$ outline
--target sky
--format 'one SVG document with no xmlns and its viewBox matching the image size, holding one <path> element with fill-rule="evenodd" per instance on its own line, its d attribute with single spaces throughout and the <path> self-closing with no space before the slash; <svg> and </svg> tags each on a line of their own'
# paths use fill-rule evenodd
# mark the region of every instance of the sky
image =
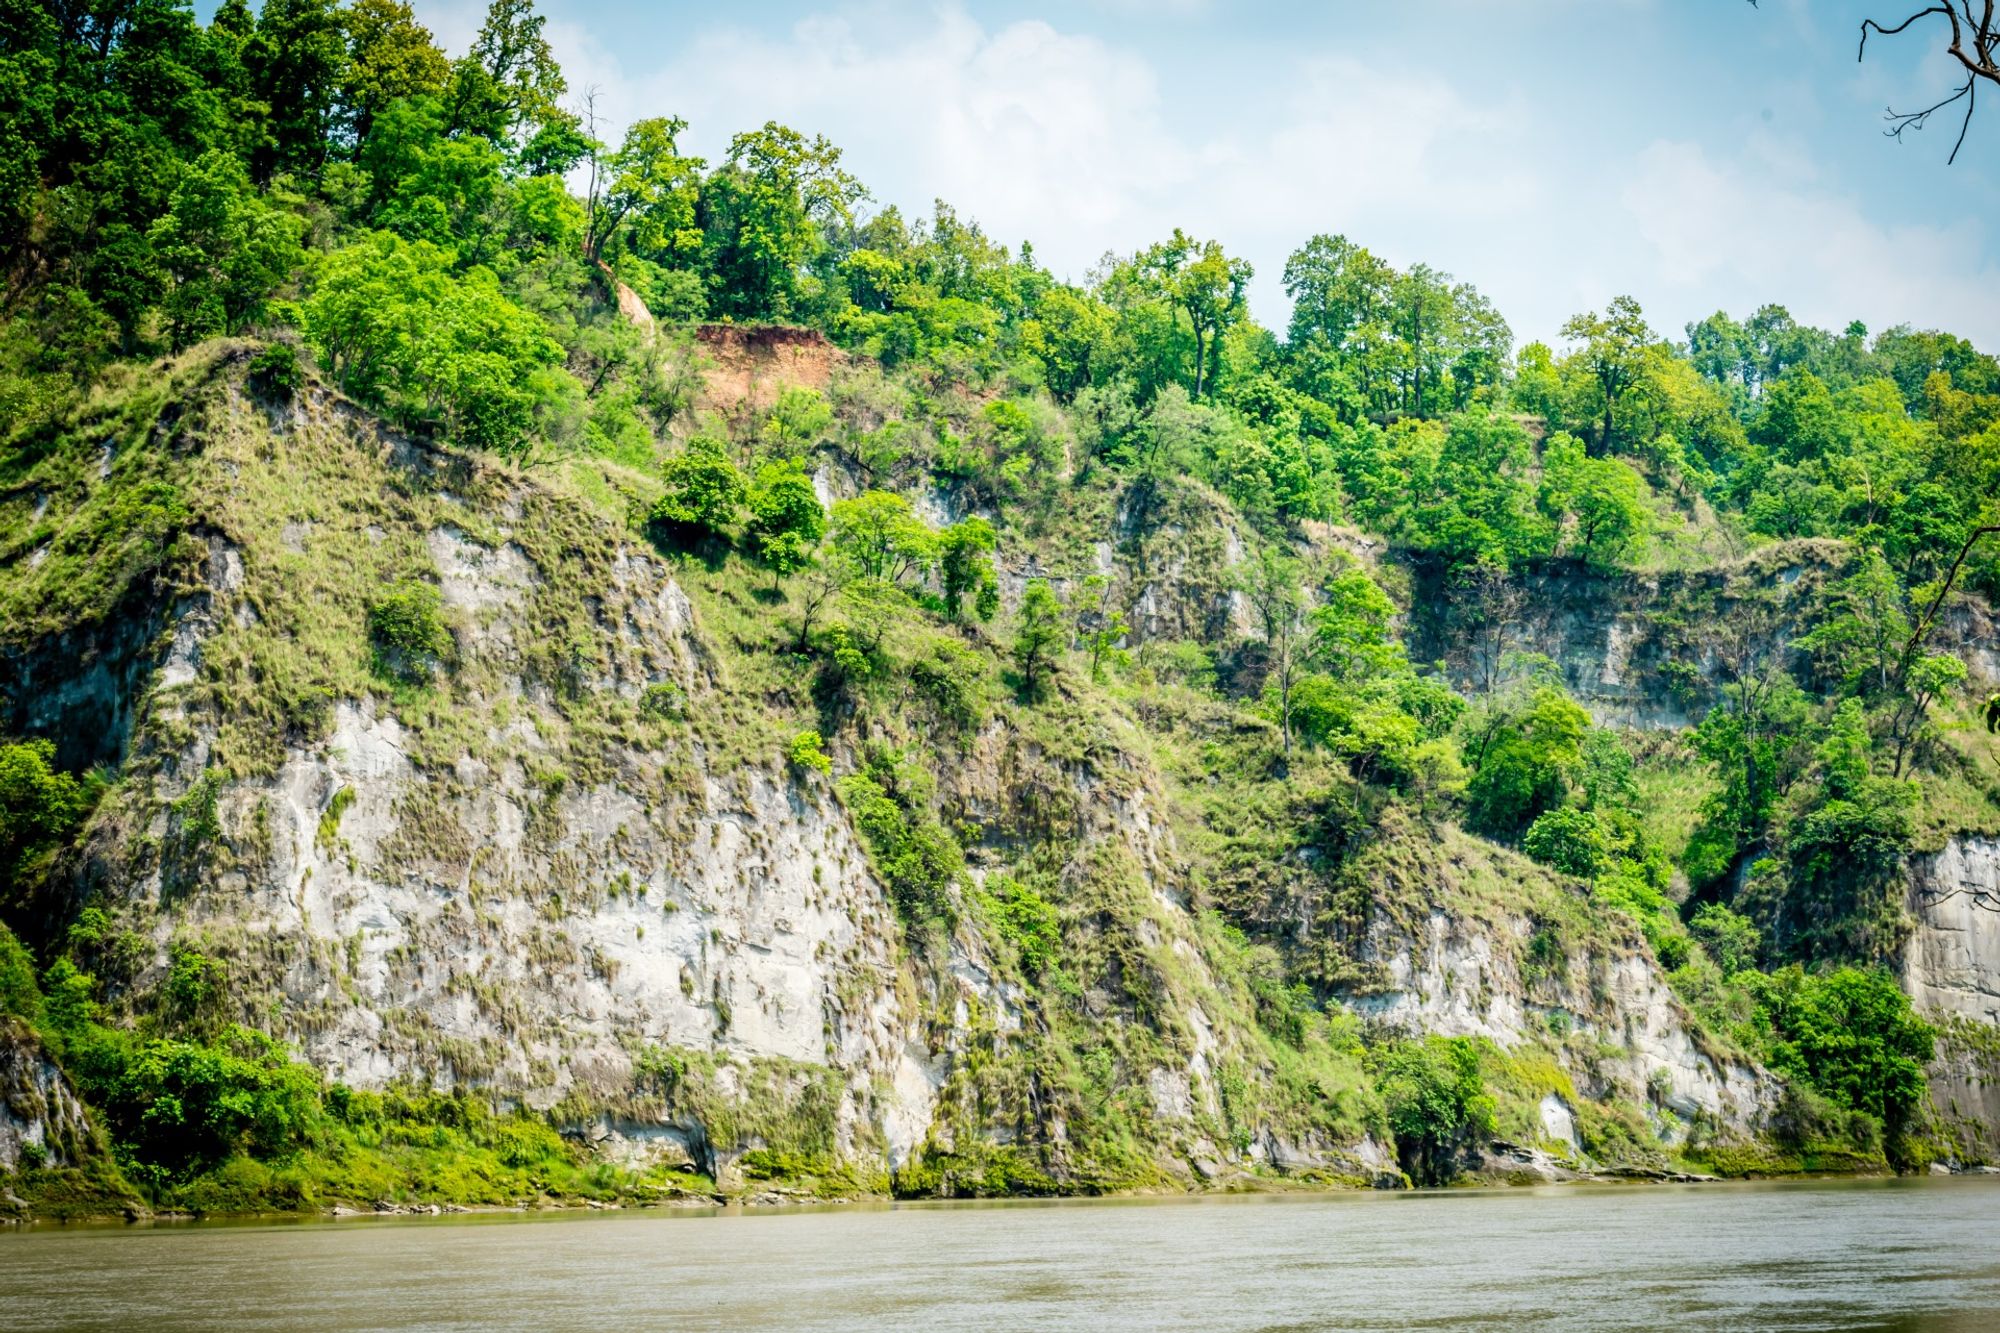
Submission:
<svg viewBox="0 0 2000 1333">
<path fill-rule="evenodd" d="M 1565 317 L 1631 293 L 1663 334 L 1721 308 L 1741 317 L 1771 301 L 1811 324 L 1946 328 L 2000 351 L 2000 96 L 1974 124 L 1955 165 L 1947 165 L 1957 118 L 1897 141 L 1883 136 L 1883 110 L 1922 107 L 1955 86 L 1939 32 L 1920 25 L 1855 57 L 1861 18 L 1898 19 L 1922 5 L 1896 0 L 1526 0 L 1321 0 L 1321 4 L 1209 0 L 779 0 L 773 3 L 541 3 L 574 96 L 591 87 L 610 133 L 635 117 L 675 114 L 690 123 L 682 148 L 719 160 L 733 134 L 772 119 L 832 139 L 881 206 L 921 215 L 940 197 L 1010 246 L 1027 240 L 1056 275 L 1078 281 L 1106 251 L 1128 253 L 1181 227 L 1253 262 L 1252 313 L 1282 330 L 1284 258 L 1315 232 L 1342 233 L 1401 268 L 1422 260 L 1486 291 L 1523 341 L 1554 338 Z M 484 0 L 416 0 L 417 13 L 453 55 L 467 47 Z"/>
</svg>

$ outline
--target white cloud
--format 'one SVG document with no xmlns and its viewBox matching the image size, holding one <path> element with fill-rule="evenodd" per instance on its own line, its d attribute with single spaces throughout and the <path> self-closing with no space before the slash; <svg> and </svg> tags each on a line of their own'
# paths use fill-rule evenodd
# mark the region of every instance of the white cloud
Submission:
<svg viewBox="0 0 2000 1333">
<path fill-rule="evenodd" d="M 1765 169 L 1766 155 L 1741 163 L 1719 162 L 1695 143 L 1659 141 L 1646 148 L 1619 199 L 1651 256 L 1633 256 L 1635 270 L 1652 272 L 1655 304 L 1699 312 L 1720 306 L 1741 313 L 1760 301 L 1784 303 L 1800 320 L 1836 329 L 1857 316 L 1875 330 L 1908 320 L 1950 328 L 1986 346 L 2000 345 L 2000 316 L 1990 296 L 2000 288 L 2000 270 L 1985 259 L 1981 228 L 1971 219 L 1948 225 L 1883 225 L 1866 218 L 1852 200 L 1827 188 L 1774 176 Z"/>
<path fill-rule="evenodd" d="M 1387 61 L 1325 47 L 1269 55 L 1253 70 L 1219 65 L 1190 82 L 1176 65 L 1168 77 L 1134 49 L 1037 19 L 985 25 L 952 0 L 916 14 L 902 4 L 828 0 L 837 7 L 776 32 L 723 23 L 698 31 L 659 57 L 606 49 L 603 31 L 552 19 L 548 29 L 576 91 L 596 85 L 608 136 L 636 116 L 677 113 L 691 121 L 688 147 L 717 158 L 733 132 L 775 119 L 834 140 L 882 205 L 922 214 L 941 197 L 1010 245 L 1028 239 L 1056 274 L 1079 279 L 1105 250 L 1131 251 L 1179 227 L 1218 237 L 1257 266 L 1252 302 L 1266 323 L 1282 324 L 1284 257 L 1315 231 L 1341 231 L 1403 266 L 1423 259 L 1487 290 L 1524 340 L 1550 336 L 1568 314 L 1632 291 L 1665 331 L 1720 306 L 1741 312 L 1772 299 L 1819 323 L 1920 321 L 2000 344 L 2000 318 L 1977 293 L 1994 287 L 1975 223 L 1882 228 L 1817 172 L 1814 159 L 1781 131 L 1822 115 L 1810 84 L 1800 79 L 1772 88 L 1784 124 L 1737 134 L 1718 157 L 1691 143 L 1655 143 L 1635 158 L 1582 151 L 1574 96 L 1539 85 L 1458 78 L 1416 52 Z"/>
</svg>

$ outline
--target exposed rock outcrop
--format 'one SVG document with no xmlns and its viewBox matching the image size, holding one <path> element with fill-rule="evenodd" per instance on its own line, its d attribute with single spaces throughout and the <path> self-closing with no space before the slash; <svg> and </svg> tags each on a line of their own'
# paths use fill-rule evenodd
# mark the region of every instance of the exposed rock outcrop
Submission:
<svg viewBox="0 0 2000 1333">
<path fill-rule="evenodd" d="M 1963 1160 L 1988 1161 L 2000 1156 L 2000 838 L 1965 836 L 1951 839 L 1940 852 L 1912 860 L 1908 908 L 1913 924 L 1902 962 L 1903 984 L 1917 1007 L 1940 1024 L 1939 1053 L 1930 1070 L 1932 1098 Z"/>
</svg>

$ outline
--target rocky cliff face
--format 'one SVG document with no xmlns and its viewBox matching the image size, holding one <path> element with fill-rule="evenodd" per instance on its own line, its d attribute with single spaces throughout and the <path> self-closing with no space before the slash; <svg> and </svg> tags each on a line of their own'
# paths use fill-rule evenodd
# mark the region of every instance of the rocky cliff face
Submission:
<svg viewBox="0 0 2000 1333">
<path fill-rule="evenodd" d="M 15 1020 L 0 1020 L 0 1174 L 42 1167 L 78 1167 L 92 1155 L 94 1139 L 87 1112 L 66 1079 L 25 1024 Z M 4 1212 L 5 1199 L 0 1197 L 0 1213 Z"/>
<path fill-rule="evenodd" d="M 1589 707 L 1599 724 L 1649 729 L 1684 728 L 1697 723 L 1746 664 L 1769 660 L 1803 675 L 1809 667 L 1794 642 L 1826 615 L 1826 591 L 1846 573 L 1851 553 L 1840 541 L 1801 538 L 1761 548 L 1730 564 L 1696 573 L 1612 574 L 1573 564 L 1556 563 L 1497 583 L 1467 585 L 1415 567 L 1406 632 L 1414 661 L 1441 661 L 1457 686 L 1478 691 L 1505 674 L 1510 653 L 1533 652 L 1553 658 L 1573 695 Z M 1940 618 L 1933 645 L 1963 656 L 1975 682 L 2000 682 L 2000 626 L 1983 600 L 1958 598 Z"/>
<path fill-rule="evenodd" d="M 18 653 L 9 703 L 26 729 L 103 734 L 126 774 L 97 815 L 76 885 L 146 943 L 118 995 L 129 1006 L 155 1004 L 175 950 L 198 949 L 227 977 L 212 1018 L 272 1029 L 333 1078 L 358 1086 L 468 1087 L 550 1113 L 623 1163 L 685 1162 L 728 1184 L 747 1150 L 809 1139 L 871 1180 L 925 1170 L 1014 1171 L 1012 1186 L 1094 1188 L 1286 1171 L 1368 1181 L 1393 1166 L 1354 1090 L 1352 1055 L 1273 1042 L 1243 960 L 1193 886 L 1174 796 L 1130 718 L 997 717 L 937 751 L 939 811 L 962 831 L 974 883 L 1007 870 L 1032 846 L 1059 888 L 1071 998 L 1054 1007 L 1026 991 L 1011 951 L 973 914 L 929 940 L 909 934 L 831 782 L 781 760 L 794 720 L 770 711 L 757 660 L 731 651 L 742 618 L 771 615 L 739 586 L 665 559 L 623 522 L 612 476 L 499 470 L 401 438 L 324 393 L 278 409 L 251 401 L 227 350 L 190 367 L 162 446 L 196 520 L 167 571 L 127 591 L 117 611 Z M 1766 1097 L 1757 1076 L 1702 1054 L 1639 939 L 1534 867 L 1457 834 L 1409 911 L 1381 916 L 1357 947 L 1378 977 L 1354 997 L 1362 1014 L 1411 1029 L 1487 1035 L 1509 1051 L 1549 1051 L 1562 1088 L 1532 1090 L 1540 1139 L 1597 1100 L 1645 1109 L 1666 1142 L 1698 1114 L 1725 1133 L 1754 1134 Z M 453 647 L 437 671 L 402 677 L 370 659 L 368 606 L 412 578 L 438 588 Z M 1558 916 L 1574 926 L 1565 962 L 1525 964 L 1536 935 Z M 1198 616 L 1230 613 L 1221 588 L 1191 595 Z M 116 472 L 76 481 L 89 493 L 120 484 Z M 114 639 L 89 624 L 143 625 Z"/>
<path fill-rule="evenodd" d="M 1915 1004 L 1940 1024 L 1939 1055 L 1930 1072 L 1933 1100 L 1963 1159 L 1988 1162 L 2000 1155 L 2000 839 L 1970 836 L 1951 839 L 1941 851 L 1912 861 L 1908 907 L 1914 926 L 1903 957 L 1903 981 Z"/>
</svg>

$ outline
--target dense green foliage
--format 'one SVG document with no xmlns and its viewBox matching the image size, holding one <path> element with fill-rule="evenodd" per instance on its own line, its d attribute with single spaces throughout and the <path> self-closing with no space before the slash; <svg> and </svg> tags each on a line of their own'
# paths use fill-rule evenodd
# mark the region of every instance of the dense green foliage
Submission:
<svg viewBox="0 0 2000 1333">
<path fill-rule="evenodd" d="M 1415 1175 L 1439 1181 L 1495 1122 L 1496 1055 L 1466 1041 L 1363 1039 L 1338 997 L 1366 978 L 1354 942 L 1397 876 L 1361 884 L 1381 830 L 1465 828 L 1541 862 L 1594 911 L 1634 921 L 1710 1039 L 1899 1139 L 1917 1134 L 1929 1031 L 1879 971 L 1904 942 L 1903 874 L 1939 792 L 1990 815 L 1996 717 L 1939 631 L 1950 610 L 2000 592 L 2000 362 L 1944 331 L 1805 328 L 1778 305 L 1661 334 L 1626 296 L 1525 347 L 1478 289 L 1419 262 L 1401 272 L 1346 236 L 1312 236 L 1284 264 L 1288 326 L 1259 326 L 1244 297 L 1252 269 L 1221 240 L 1175 232 L 1068 283 L 939 201 L 927 218 L 878 208 L 829 142 L 773 122 L 735 135 L 717 163 L 682 153 L 679 118 L 640 119 L 612 146 L 576 108 L 529 0 L 494 0 L 469 51 L 450 58 L 400 0 L 227 0 L 204 25 L 183 0 L 81 6 L 0 5 L 0 243 L 11 279 L 0 312 L 0 430 L 13 524 L 0 630 L 9 649 L 113 616 L 123 599 L 183 573 L 196 512 L 172 467 L 172 419 L 113 450 L 78 433 L 96 393 L 205 338 L 254 337 L 249 383 L 274 412 L 316 384 L 364 403 L 396 427 L 518 466 L 591 458 L 596 498 L 675 561 L 727 622 L 728 663 L 776 720 L 730 733 L 842 801 L 915 952 L 940 953 L 956 929 L 986 931 L 1032 997 L 1035 1088 L 1063 1106 L 1091 1187 L 1142 1184 L 1137 1030 L 1178 1021 L 1128 928 L 1143 915 L 1140 873 L 1093 850 L 1066 778 L 1159 764 L 1200 822 L 1189 898 L 1257 1024 L 1267 1088 L 1217 1070 L 1213 1139 L 1239 1148 L 1274 1105 L 1311 1135 L 1392 1131 Z M 62 938 L 41 885 L 63 867 L 107 777 L 63 771 L 46 740 L 0 747 L 0 910 L 36 939 L 40 963 L 0 928 L 0 1007 L 34 1022 L 104 1119 L 132 1180 L 171 1200 L 250 1162 L 298 1164 L 300 1190 L 352 1187 L 331 1163 L 394 1160 L 432 1196 L 582 1188 L 577 1156 L 535 1117 L 495 1117 L 468 1098 L 330 1090 L 226 999 L 227 980 L 191 942 L 169 947 L 157 996 L 124 989 L 147 942 L 93 928 Z M 1681 654 L 1648 683 L 1695 714 L 1685 750 L 1598 726 L 1553 664 L 1507 638 L 1529 578 L 1707 571 L 1755 548 L 1816 538 L 1828 585 L 1796 606 L 1771 587 L 1684 615 Z M 852 354 L 845 373 L 728 410 L 698 411 L 699 360 L 681 344 L 704 319 L 796 325 Z M 428 574 L 370 587 L 357 671 L 406 699 L 450 676 L 457 625 Z M 998 813 L 957 802 L 938 779 L 999 715 L 1040 765 Z M 1402 630 L 1419 585 L 1492 630 L 1467 672 L 1413 659 Z M 217 842 L 220 765 L 162 810 L 164 893 Z M 316 726 L 331 686 L 247 657 L 238 667 L 284 729 Z M 926 1180 L 939 1187 L 1053 1189 L 1039 1165 L 955 1148 Z M 533 650 L 575 705 L 597 657 L 576 624 Z M 1563 966 L 1563 923 L 1538 913 L 1521 968 L 1533 980 Z M 491 1172 L 447 1185 L 412 1163 L 426 1138 Z M 649 682 L 635 712 L 663 730 L 685 720 L 680 686 Z M 759 1160 L 767 1176 L 818 1160 L 804 1138 Z M 1693 795 L 1678 826 L 1652 808 L 1662 784 Z M 661 1096 L 696 1094 L 659 1066 Z"/>
</svg>

